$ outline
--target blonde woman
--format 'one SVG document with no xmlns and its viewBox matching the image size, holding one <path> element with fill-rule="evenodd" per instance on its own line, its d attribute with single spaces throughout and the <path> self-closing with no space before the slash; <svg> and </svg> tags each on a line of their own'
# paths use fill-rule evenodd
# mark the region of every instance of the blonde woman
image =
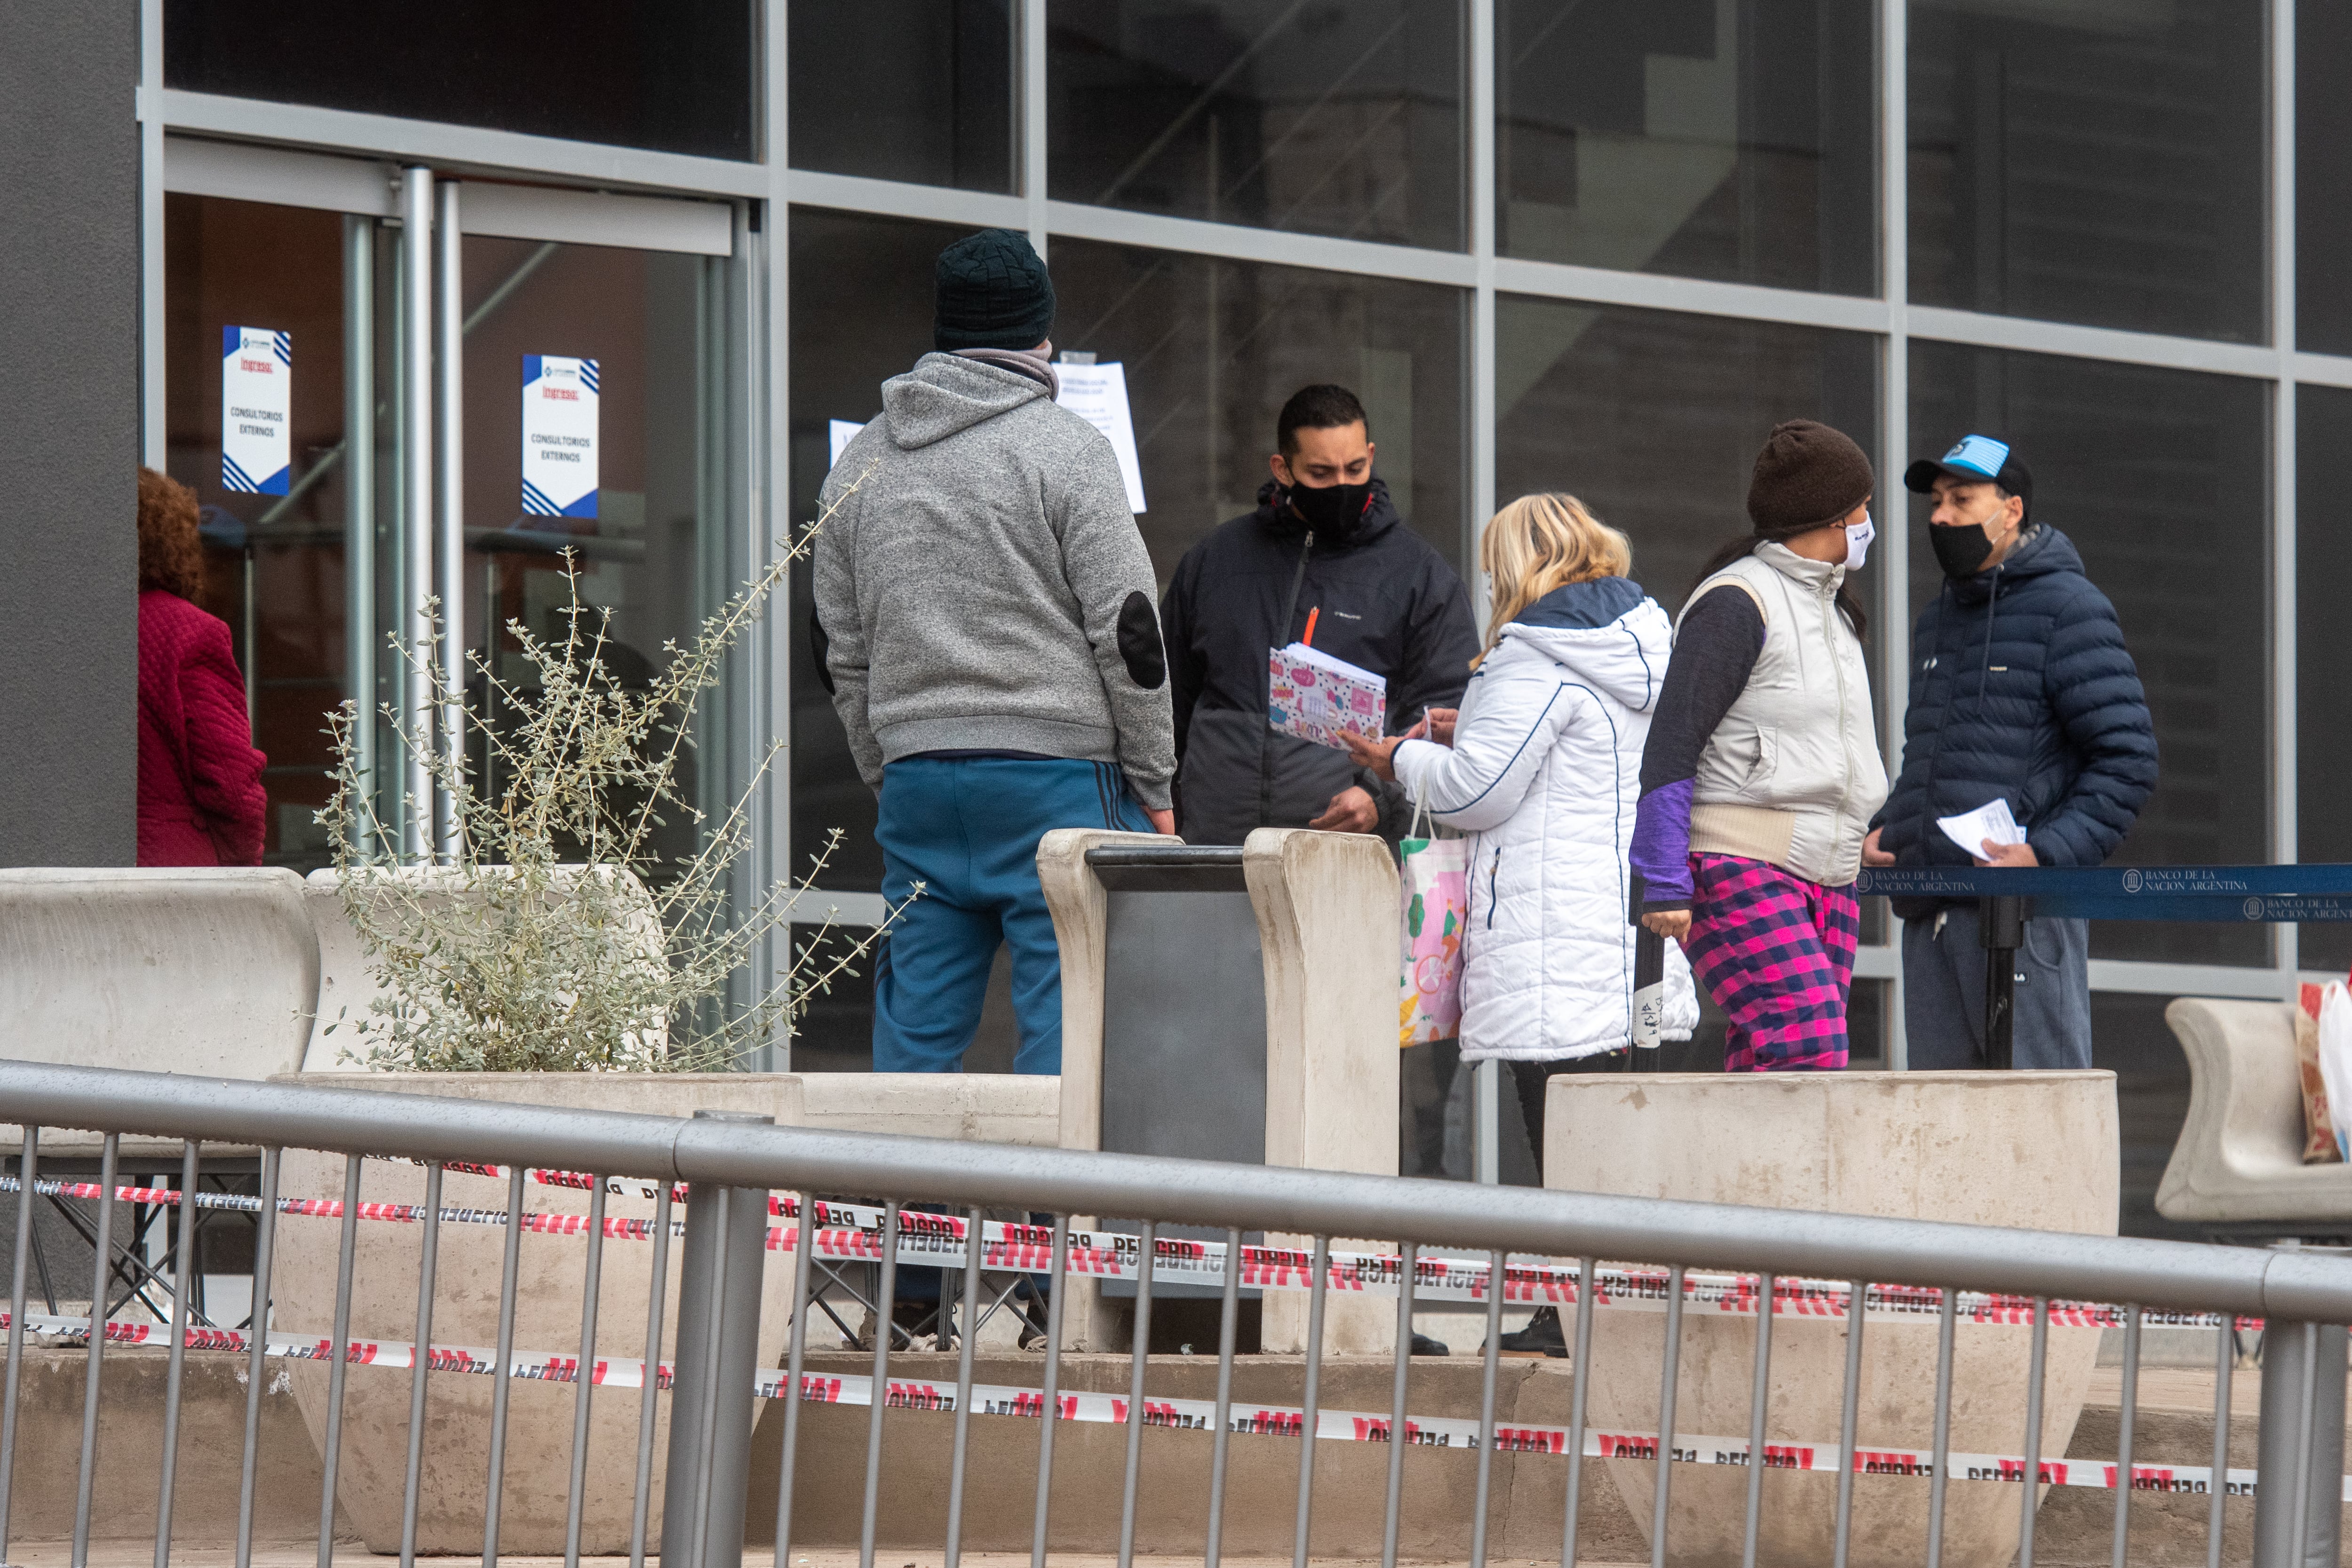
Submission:
<svg viewBox="0 0 2352 1568">
<path fill-rule="evenodd" d="M 1397 780 L 1442 823 L 1469 831 L 1470 908 L 1465 947 L 1461 1047 L 1465 1060 L 1500 1058 L 1512 1062 L 1530 1135 L 1540 1158 L 1545 1082 L 1558 1063 L 1595 1060 L 1629 1047 L 1635 945 L 1627 868 L 1650 715 L 1672 653 L 1668 616 L 1631 579 L 1629 542 L 1568 494 L 1535 494 L 1510 502 L 1487 525 L 1479 552 L 1495 603 L 1490 631 L 1458 713 L 1437 709 L 1403 738 L 1349 741 L 1355 762 Z M 1698 1016 L 1688 964 L 1669 943 L 1665 1035 L 1687 1039 Z"/>
</svg>

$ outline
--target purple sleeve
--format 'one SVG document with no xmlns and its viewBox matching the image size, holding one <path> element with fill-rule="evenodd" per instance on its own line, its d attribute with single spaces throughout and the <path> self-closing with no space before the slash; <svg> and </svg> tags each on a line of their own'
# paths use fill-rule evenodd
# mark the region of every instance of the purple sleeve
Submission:
<svg viewBox="0 0 2352 1568">
<path fill-rule="evenodd" d="M 1765 629 L 1760 612 L 1748 592 L 1727 585 L 1711 591 L 1687 609 L 1680 625 L 1644 750 L 1641 771 L 1641 794 L 1629 858 L 1633 870 L 1643 879 L 1643 910 L 1652 912 L 1688 908 L 1694 889 L 1688 865 L 1689 823 L 1696 772 L 1707 742 L 1745 687 L 1764 643 Z"/>
<path fill-rule="evenodd" d="M 1643 879 L 1644 911 L 1653 911 L 1688 908 L 1694 889 L 1687 853 L 1693 779 L 1685 778 L 1641 795 L 1629 857 L 1633 870 Z"/>
</svg>

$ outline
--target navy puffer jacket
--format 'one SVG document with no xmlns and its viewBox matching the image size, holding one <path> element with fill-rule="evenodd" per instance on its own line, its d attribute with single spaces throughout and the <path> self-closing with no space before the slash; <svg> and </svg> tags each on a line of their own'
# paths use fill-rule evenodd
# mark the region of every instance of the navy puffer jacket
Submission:
<svg viewBox="0 0 2352 1568">
<path fill-rule="evenodd" d="M 1904 864 L 1969 865 L 1971 858 L 1940 830 L 1936 820 L 2005 798 L 2042 865 L 2098 866 L 2126 835 L 2157 782 L 2158 755 L 2143 689 L 2110 600 L 2086 578 L 2079 553 L 2063 532 L 2042 525 L 2001 565 L 1945 587 L 1916 620 L 1902 769 L 1875 823 L 1883 828 L 1880 847 Z"/>
</svg>

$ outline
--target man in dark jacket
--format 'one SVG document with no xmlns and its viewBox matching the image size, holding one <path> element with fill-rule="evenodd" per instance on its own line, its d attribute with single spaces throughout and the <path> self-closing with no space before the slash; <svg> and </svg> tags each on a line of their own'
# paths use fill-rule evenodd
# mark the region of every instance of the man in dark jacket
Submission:
<svg viewBox="0 0 2352 1568">
<path fill-rule="evenodd" d="M 1160 606 L 1174 709 L 1179 833 L 1194 844 L 1237 844 L 1261 825 L 1402 836 L 1411 811 L 1400 787 L 1352 764 L 1347 753 L 1274 731 L 1268 724 L 1267 651 L 1298 641 L 1314 614 L 1313 647 L 1386 678 L 1391 733 L 1411 728 L 1429 707 L 1458 706 L 1478 644 L 1468 593 L 1453 568 L 1402 522 L 1373 466 L 1375 452 L 1360 402 L 1343 387 L 1313 384 L 1294 395 L 1278 416 L 1276 451 L 1255 512 L 1224 523 L 1181 560 Z"/>
<path fill-rule="evenodd" d="M 2003 441 L 1971 434 L 1939 459 L 1916 461 L 1905 475 L 1907 489 L 1937 497 L 1928 538 L 1948 583 L 1915 624 L 1903 768 L 1864 847 L 1869 865 L 2098 866 L 2126 834 L 2158 779 L 2157 746 L 2143 689 L 2111 602 L 2085 577 L 2080 556 L 2063 533 L 2031 520 L 2032 477 Z M 1985 956 L 1975 902 L 1900 900 L 1909 1066 L 1916 1070 L 1982 1067 Z M 2012 1063 L 2019 1068 L 2089 1068 L 2091 1050 L 2085 921 L 2034 918 L 2017 959 Z M 1998 801 L 2005 801 L 2026 838 L 2011 846 L 1987 839 L 1964 851 L 1937 823 Z"/>
</svg>

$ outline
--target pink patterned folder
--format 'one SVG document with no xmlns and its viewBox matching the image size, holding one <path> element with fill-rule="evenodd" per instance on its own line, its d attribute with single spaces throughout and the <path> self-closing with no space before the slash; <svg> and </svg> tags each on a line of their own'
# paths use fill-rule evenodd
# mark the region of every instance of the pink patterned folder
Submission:
<svg viewBox="0 0 2352 1568">
<path fill-rule="evenodd" d="M 1339 738 L 1342 731 L 1379 737 L 1386 726 L 1386 685 L 1384 678 L 1296 642 L 1285 649 L 1269 649 L 1269 721 L 1272 730 L 1338 750 L 1345 749 Z"/>
</svg>

